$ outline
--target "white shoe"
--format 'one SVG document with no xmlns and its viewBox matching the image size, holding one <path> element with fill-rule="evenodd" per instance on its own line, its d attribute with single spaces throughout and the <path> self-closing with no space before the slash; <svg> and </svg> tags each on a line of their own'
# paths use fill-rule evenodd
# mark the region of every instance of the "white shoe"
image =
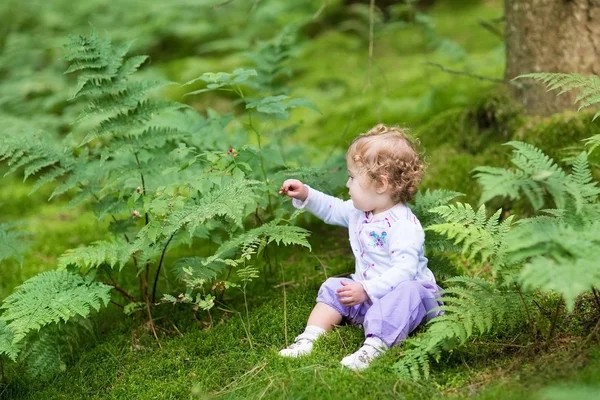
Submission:
<svg viewBox="0 0 600 400">
<path fill-rule="evenodd" d="M 301 356 L 307 355 L 311 353 L 313 348 L 313 339 L 309 338 L 303 334 L 301 334 L 295 338 L 295 342 L 283 349 L 279 351 L 279 354 L 284 357 L 288 357 L 295 358 Z"/>
<path fill-rule="evenodd" d="M 346 367 L 352 370 L 357 371 L 361 371 L 365 369 L 369 366 L 373 359 L 381 355 L 386 350 L 385 347 L 381 347 L 365 342 L 361 348 L 354 353 L 349 355 L 345 357 L 341 360 L 341 364 Z"/>
</svg>

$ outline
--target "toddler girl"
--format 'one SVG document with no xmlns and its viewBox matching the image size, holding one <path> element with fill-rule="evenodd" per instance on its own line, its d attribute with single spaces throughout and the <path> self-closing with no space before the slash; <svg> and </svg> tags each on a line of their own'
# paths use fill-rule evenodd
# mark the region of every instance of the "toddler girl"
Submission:
<svg viewBox="0 0 600 400">
<path fill-rule="evenodd" d="M 424 169 L 423 163 L 407 135 L 400 129 L 379 124 L 353 141 L 346 154 L 349 176 L 347 187 L 352 200 L 344 201 L 320 192 L 294 179 L 284 181 L 280 192 L 292 197 L 295 208 L 305 208 L 328 224 L 348 227 L 351 248 L 356 260 L 354 273 L 348 278 L 330 278 L 322 284 L 313 310 L 309 317 L 305 331 L 296 338 L 294 343 L 279 352 L 281 356 L 296 357 L 311 353 L 314 340 L 341 322 L 343 318 L 356 325 L 363 325 L 366 338 L 362 348 L 341 360 L 342 365 L 354 370 L 363 370 L 376 357 L 392 346 L 399 343 L 423 321 L 434 317 L 427 312 L 439 305 L 437 299 L 441 293 L 433 274 L 427 267 L 427 259 L 424 255 L 424 232 L 418 220 L 406 204 L 415 194 Z"/>
</svg>

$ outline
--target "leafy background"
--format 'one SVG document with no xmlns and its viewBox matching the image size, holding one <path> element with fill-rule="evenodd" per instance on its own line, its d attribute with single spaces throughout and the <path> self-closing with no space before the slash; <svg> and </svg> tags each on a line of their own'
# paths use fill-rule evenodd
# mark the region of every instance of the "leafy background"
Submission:
<svg viewBox="0 0 600 400">
<path fill-rule="evenodd" d="M 210 236 L 185 243 L 166 255 L 159 288 L 177 305 L 161 304 L 154 309 L 154 329 L 138 303 L 131 301 L 128 316 L 114 303 L 85 319 L 73 319 L 74 324 L 54 324 L 50 330 L 33 331 L 25 356 L 41 354 L 40 363 L 3 364 L 1 396 L 32 398 L 95 397 L 130 398 L 235 397 L 382 397 L 432 398 L 475 395 L 481 398 L 558 398 L 589 393 L 598 377 L 600 354 L 593 338 L 597 310 L 592 299 L 569 304 L 574 313 L 558 313 L 552 324 L 552 311 L 562 310 L 559 298 L 545 293 L 530 307 L 540 313 L 530 337 L 515 336 L 501 323 L 497 331 L 438 356 L 429 380 L 403 380 L 394 368 L 409 349 L 394 349 L 363 376 L 375 383 L 366 387 L 360 377 L 338 368 L 337 361 L 360 344 L 360 331 L 347 326 L 326 338 L 308 360 L 279 360 L 275 352 L 301 330 L 319 284 L 328 276 L 347 273 L 351 266 L 343 231 L 321 226 L 307 215 L 293 216 L 290 205 L 275 195 L 279 182 L 287 176 L 301 177 L 320 189 L 344 196 L 343 152 L 353 137 L 380 121 L 408 127 L 418 136 L 430 166 L 422 189 L 448 189 L 465 194 L 459 201 L 476 204 L 482 195 L 489 197 L 488 214 L 478 217 L 481 224 L 499 208 L 510 214 L 531 215 L 542 206 L 525 198 L 496 199 L 471 177 L 475 166 L 506 167 L 511 156 L 508 148 L 499 145 L 512 139 L 537 145 L 554 159 L 575 158 L 584 147 L 580 140 L 598 133 L 590 114 L 563 114 L 541 120 L 524 117 L 496 81 L 504 72 L 504 47 L 501 39 L 481 26 L 482 20 L 500 28 L 501 1 L 440 1 L 424 11 L 407 1 L 371 13 L 368 3 L 332 1 L 175 1 L 163 3 L 129 0 L 120 2 L 4 1 L 0 13 L 8 23 L 1 28 L 0 97 L 3 138 L 40 138 L 39 147 L 60 153 L 57 142 L 70 143 L 76 157 L 82 156 L 79 143 L 102 120 L 97 116 L 74 124 L 89 103 L 84 99 L 70 99 L 77 90 L 77 78 L 67 73 L 68 35 L 89 35 L 93 29 L 119 46 L 131 41 L 130 56 L 149 55 L 133 81 L 167 81 L 176 83 L 151 93 L 150 98 L 180 102 L 196 112 L 165 117 L 164 123 L 184 130 L 203 125 L 201 137 L 172 154 L 187 162 L 191 145 L 204 150 L 202 161 L 225 173 L 233 150 L 254 168 L 248 178 L 266 181 L 258 161 L 266 159 L 269 182 L 257 194 L 255 205 L 265 213 L 254 217 L 245 214 L 247 233 L 262 219 L 288 218 L 310 229 L 312 250 L 266 246 L 257 231 L 242 254 L 229 259 L 241 274 L 225 279 L 215 270 L 216 281 L 230 286 L 224 292 L 211 280 L 196 281 L 177 266 L 196 265 L 184 257 L 218 255 L 228 234 L 217 226 Z M 69 264 L 64 253 L 111 237 L 110 218 L 98 219 L 98 210 L 85 203 L 74 205 L 76 190 L 48 200 L 60 185 L 54 182 L 35 189 L 35 177 L 22 182 L 22 170 L 3 177 L 0 197 L 5 248 L 0 248 L 0 300 L 9 305 L 16 287 L 28 279 Z M 489 279 L 492 268 L 470 248 L 474 256 L 439 260 L 436 271 L 444 278 L 461 274 Z M 245 101 L 237 91 L 202 90 L 230 82 L 224 75 L 202 75 L 211 72 L 231 72 L 255 70 L 258 76 L 243 80 Z M 246 111 L 254 96 L 268 117 L 249 125 Z M 137 290 L 137 274 L 119 270 L 117 278 L 126 289 Z M 443 72 L 437 65 L 489 77 L 484 80 Z M 448 347 L 434 328 L 422 341 Z M 49 362 L 64 372 L 41 377 L 38 372 Z M 528 318 L 516 313 L 502 322 L 519 327 Z M 266 99 L 268 94 L 307 100 L 290 109 L 287 98 Z M 161 214 L 168 206 L 157 197 L 151 212 Z M 561 387 L 538 390 L 558 380 L 566 382 Z M 481 304 L 493 304 L 495 297 L 484 293 Z M 204 289 L 216 296 L 197 298 L 196 293 Z M 140 183 L 121 181 L 132 192 Z M 109 303 L 100 285 L 97 296 Z M 254 256 L 252 265 L 246 265 L 244 255 Z M 568 387 L 575 382 L 583 383 L 574 392 Z M 21 374 L 24 367 L 36 378 Z M 441 208 L 438 215 L 453 216 Z M 598 161 L 590 154 L 592 169 Z"/>
</svg>

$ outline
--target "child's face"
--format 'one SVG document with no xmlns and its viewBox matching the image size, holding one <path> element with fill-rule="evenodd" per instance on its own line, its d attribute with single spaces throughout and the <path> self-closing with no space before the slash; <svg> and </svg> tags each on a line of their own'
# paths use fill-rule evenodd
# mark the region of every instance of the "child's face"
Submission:
<svg viewBox="0 0 600 400">
<path fill-rule="evenodd" d="M 348 165 L 349 178 L 346 185 L 349 191 L 350 196 L 356 209 L 367 212 L 375 210 L 380 207 L 382 200 L 381 194 L 378 194 L 374 183 L 370 181 L 368 177 L 352 166 Z"/>
</svg>

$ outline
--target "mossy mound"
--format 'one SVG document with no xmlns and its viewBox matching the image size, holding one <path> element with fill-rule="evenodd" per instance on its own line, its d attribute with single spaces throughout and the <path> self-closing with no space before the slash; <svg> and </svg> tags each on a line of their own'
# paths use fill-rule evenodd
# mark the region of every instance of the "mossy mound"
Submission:
<svg viewBox="0 0 600 400">
<path fill-rule="evenodd" d="M 472 174 L 473 169 L 479 166 L 509 167 L 511 149 L 501 145 L 513 139 L 529 143 L 539 148 L 556 161 L 568 168 L 568 160 L 585 149 L 583 140 L 592 136 L 600 134 L 600 125 L 592 121 L 592 115 L 588 113 L 562 113 L 545 118 L 524 116 L 520 108 L 510 97 L 505 88 L 497 88 L 484 93 L 469 106 L 462 108 L 453 108 L 439 114 L 416 132 L 424 151 L 428 167 L 428 171 L 423 182 L 423 188 L 446 188 L 466 193 L 462 201 L 477 203 L 480 196 L 480 189 Z M 489 205 L 494 208 L 514 209 L 523 208 L 505 199 L 495 199 Z M 600 164 L 600 151 L 595 151 L 590 157 L 590 164 L 595 165 Z M 600 172 L 596 168 L 595 174 L 598 179 Z"/>
<path fill-rule="evenodd" d="M 568 113 L 557 114 L 543 119 L 537 118 L 532 118 L 514 135 L 513 139 L 529 143 L 541 149 L 549 156 L 555 160 L 559 161 L 577 154 L 585 149 L 583 140 L 592 136 L 600 134 L 600 123 L 592 121 L 593 113 L 582 113 L 566 112 Z M 600 162 L 600 151 L 595 151 L 590 157 L 591 163 L 596 163 Z"/>
</svg>

